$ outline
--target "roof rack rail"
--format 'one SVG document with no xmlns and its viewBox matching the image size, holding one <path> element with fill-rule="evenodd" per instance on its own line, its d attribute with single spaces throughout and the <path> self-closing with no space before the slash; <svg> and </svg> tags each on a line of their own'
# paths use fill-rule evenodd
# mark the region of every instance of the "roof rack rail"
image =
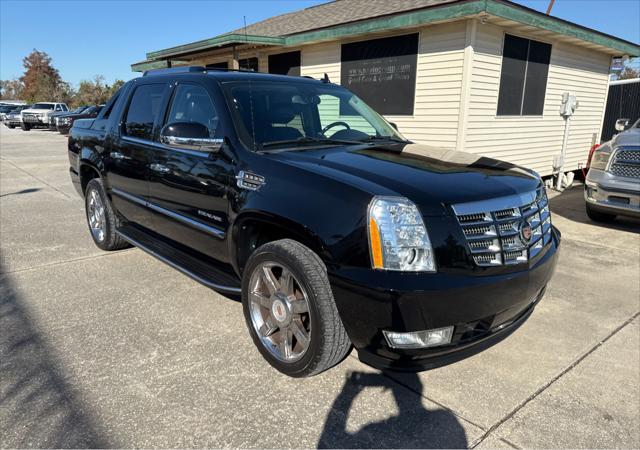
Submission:
<svg viewBox="0 0 640 450">
<path fill-rule="evenodd" d="M 261 73 L 256 71 L 248 69 L 240 69 L 242 68 L 236 69 L 231 68 L 215 67 L 210 67 L 205 69 L 208 71 L 213 71 L 234 72 L 244 72 L 257 73 Z"/>
<path fill-rule="evenodd" d="M 202 73 L 207 71 L 208 69 L 204 67 L 200 66 L 180 66 L 178 67 L 164 68 L 158 69 L 154 69 L 148 70 L 143 73 L 143 76 L 156 75 L 172 74 L 183 73 Z"/>
</svg>

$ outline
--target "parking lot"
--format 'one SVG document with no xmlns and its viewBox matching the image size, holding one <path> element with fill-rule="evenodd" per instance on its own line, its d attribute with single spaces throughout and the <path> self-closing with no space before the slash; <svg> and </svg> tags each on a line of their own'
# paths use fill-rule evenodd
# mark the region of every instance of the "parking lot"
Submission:
<svg viewBox="0 0 640 450">
<path fill-rule="evenodd" d="M 334 369 L 309 379 L 291 379 L 281 375 L 263 361 L 246 331 L 240 303 L 213 292 L 135 248 L 107 254 L 94 246 L 86 226 L 83 203 L 69 181 L 65 136 L 40 130 L 25 132 L 0 126 L 0 445 L 4 447 L 401 447 L 640 447 L 640 221 L 620 220 L 610 225 L 596 225 L 586 218 L 580 185 L 551 198 L 554 224 L 561 230 L 563 238 L 559 265 L 545 297 L 527 323 L 508 339 L 486 351 L 454 365 L 419 374 L 381 373 L 360 363 L 355 352 Z"/>
</svg>

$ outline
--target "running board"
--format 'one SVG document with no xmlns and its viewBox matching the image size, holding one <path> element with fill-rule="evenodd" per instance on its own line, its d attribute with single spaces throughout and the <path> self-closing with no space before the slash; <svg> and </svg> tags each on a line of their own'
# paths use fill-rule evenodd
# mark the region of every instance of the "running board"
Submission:
<svg viewBox="0 0 640 450">
<path fill-rule="evenodd" d="M 117 234 L 128 242 L 198 282 L 216 291 L 232 294 L 241 294 L 241 289 L 239 283 L 233 276 L 220 269 L 215 267 L 188 253 L 167 244 L 137 228 L 126 225 L 116 231 Z"/>
</svg>

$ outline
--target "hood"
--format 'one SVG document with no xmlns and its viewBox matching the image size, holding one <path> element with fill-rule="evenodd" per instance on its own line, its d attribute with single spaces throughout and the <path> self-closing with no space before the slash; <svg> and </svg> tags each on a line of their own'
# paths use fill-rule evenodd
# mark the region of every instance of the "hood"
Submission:
<svg viewBox="0 0 640 450">
<path fill-rule="evenodd" d="M 374 195 L 393 195 L 406 197 L 418 205 L 424 215 L 440 215 L 446 213 L 448 205 L 488 199 L 533 191 L 540 186 L 540 179 L 535 172 L 515 165 L 478 155 L 416 144 L 394 144 L 381 146 L 354 146 L 324 149 L 305 149 L 301 151 L 285 151 L 268 155 L 285 163 L 336 179 L 357 187 Z"/>
<path fill-rule="evenodd" d="M 632 128 L 617 135 L 612 141 L 613 147 L 622 146 L 640 146 L 640 128 Z"/>
</svg>

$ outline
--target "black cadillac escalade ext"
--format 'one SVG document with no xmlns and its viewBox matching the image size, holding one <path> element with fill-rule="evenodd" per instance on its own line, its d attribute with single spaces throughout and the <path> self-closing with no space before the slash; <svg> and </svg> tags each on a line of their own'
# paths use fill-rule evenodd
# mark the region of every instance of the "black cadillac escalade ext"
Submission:
<svg viewBox="0 0 640 450">
<path fill-rule="evenodd" d="M 263 357 L 280 372 L 297 377 L 314 375 L 340 362 L 354 345 L 363 362 L 382 369 L 422 370 L 447 364 L 480 351 L 507 336 L 529 317 L 553 274 L 561 236 L 552 224 L 544 186 L 533 171 L 480 156 L 415 144 L 405 139 L 393 126 L 345 88 L 323 80 L 191 67 L 153 71 L 124 85 L 95 119 L 76 121 L 69 137 L 70 176 L 85 201 L 88 224 L 96 246 L 109 251 L 133 244 L 214 290 L 241 296 L 248 330 Z"/>
</svg>

